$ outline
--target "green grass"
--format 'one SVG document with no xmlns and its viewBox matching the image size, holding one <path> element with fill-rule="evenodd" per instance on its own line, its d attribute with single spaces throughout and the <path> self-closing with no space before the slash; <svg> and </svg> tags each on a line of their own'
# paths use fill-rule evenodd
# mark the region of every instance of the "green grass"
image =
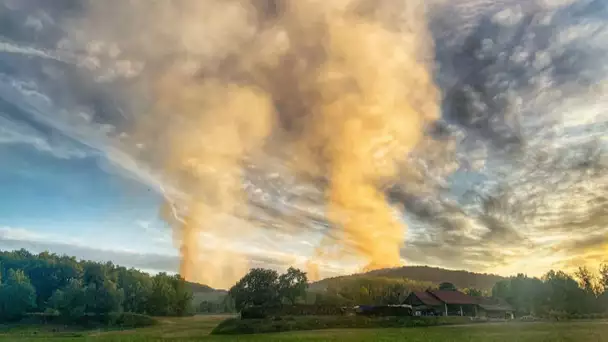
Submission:
<svg viewBox="0 0 608 342">
<path fill-rule="evenodd" d="M 48 341 L 53 342 L 72 341 L 76 342 L 87 341 L 99 342 L 120 341 L 128 342 L 159 341 L 202 341 L 206 342 L 221 341 L 249 341 L 253 342 L 280 341 L 399 341 L 419 342 L 438 341 L 461 342 L 566 342 L 608 342 L 608 321 L 600 321 L 552 323 L 497 323 L 421 328 L 357 329 L 312 331 L 271 334 L 227 336 L 209 336 L 212 329 L 227 316 L 197 316 L 189 318 L 162 318 L 160 325 L 154 327 L 123 331 L 72 331 L 50 327 L 22 327 L 0 328 L 0 342 Z"/>
</svg>

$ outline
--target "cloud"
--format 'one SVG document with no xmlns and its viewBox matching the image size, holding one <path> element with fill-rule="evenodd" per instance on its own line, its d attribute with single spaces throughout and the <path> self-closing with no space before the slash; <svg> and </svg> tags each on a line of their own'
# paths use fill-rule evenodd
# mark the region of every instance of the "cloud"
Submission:
<svg viewBox="0 0 608 342">
<path fill-rule="evenodd" d="M 73 256 L 83 260 L 91 260 L 101 262 L 111 261 L 118 265 L 159 272 L 176 272 L 179 268 L 179 258 L 176 254 L 167 254 L 148 252 L 139 252 L 137 248 L 118 248 L 114 246 L 100 246 L 92 241 L 87 241 L 77 238 L 51 233 L 42 233 L 22 228 L 6 227 L 0 227 L 0 250 L 14 250 L 24 248 L 35 253 L 46 251 Z M 268 267 L 282 270 L 293 264 L 298 259 L 293 254 L 265 249 L 261 247 L 241 245 L 235 245 L 234 248 L 240 248 L 245 251 L 250 262 L 250 267 Z M 207 238 L 206 243 L 207 248 L 213 248 L 214 241 Z M 339 274 L 336 269 L 330 270 L 331 274 Z M 147 226 L 148 222 L 141 221 Z M 305 258 L 299 261 L 304 263 Z M 245 245 L 248 241 L 242 241 Z"/>
<path fill-rule="evenodd" d="M 71 142 L 67 139 L 56 135 L 53 139 L 25 124 L 9 120 L 0 113 L 0 145 L 4 144 L 9 145 L 25 145 L 33 148 L 43 153 L 47 153 L 59 159 L 70 159 L 74 158 L 79 159 L 91 156 L 91 152 L 81 146 L 77 143 Z"/>
<path fill-rule="evenodd" d="M 536 273 L 565 261 L 570 265 L 600 258 L 608 221 L 608 167 L 606 61 L 608 56 L 606 19 L 600 17 L 608 13 L 604 2 L 574 1 L 561 2 L 508 0 L 492 1 L 437 1 L 432 2 L 431 26 L 436 41 L 439 82 L 444 93 L 445 144 L 419 147 L 405 178 L 387 193 L 412 221 L 402 253 L 408 262 L 486 271 L 515 272 L 523 266 Z M 12 68 L 0 80 L 0 98 L 21 111 L 19 119 L 0 112 L 0 144 L 25 144 L 59 158 L 80 158 L 94 153 L 106 157 L 102 165 L 108 172 L 140 182 L 169 197 L 186 196 L 189 189 L 177 189 L 160 178 L 153 162 L 145 163 L 141 155 L 155 157 L 133 134 L 125 134 L 133 116 L 145 115 L 149 98 L 135 84 L 147 82 L 157 61 L 182 52 L 170 44 L 163 47 L 168 54 L 147 56 L 151 50 L 129 51 L 126 37 L 103 40 L 88 39 L 99 33 L 74 29 L 81 37 L 48 36 L 42 47 L 19 39 L 25 32 L 0 38 L 0 60 Z M 298 181 L 281 171 L 281 159 L 247 171 L 247 190 L 254 205 L 255 221 L 270 242 L 241 241 L 259 248 L 251 258 L 276 265 L 289 254 L 305 257 L 304 248 L 287 247 L 280 241 L 316 241 L 323 233 L 333 239 L 335 232 L 327 223 L 323 213 L 324 181 Z M 41 34 L 62 28 L 63 10 L 38 1 L 49 17 Z M 108 255 L 128 262 L 129 252 L 106 252 L 57 242 L 53 246 L 73 250 L 84 255 Z M 169 269 L 178 261 L 158 256 L 152 264 L 136 261 L 150 269 Z M 19 231 L 0 231 L 1 236 L 17 245 Z M 22 240 L 40 247 L 46 242 L 25 235 Z M 277 232 L 286 233 L 286 238 L 273 240 Z M 504 10 L 510 10 L 517 15 L 506 17 Z M 154 30 L 172 30 L 162 24 Z M 274 256 L 273 251 L 290 250 Z"/>
</svg>

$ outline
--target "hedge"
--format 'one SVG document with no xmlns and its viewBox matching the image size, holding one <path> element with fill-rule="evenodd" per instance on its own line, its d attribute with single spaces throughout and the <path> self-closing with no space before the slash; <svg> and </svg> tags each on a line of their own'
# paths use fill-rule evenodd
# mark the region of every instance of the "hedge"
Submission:
<svg viewBox="0 0 608 342">
<path fill-rule="evenodd" d="M 412 316 L 412 309 L 408 307 L 398 306 L 361 306 L 358 311 L 357 314 L 365 316 Z"/>
<path fill-rule="evenodd" d="M 444 325 L 464 324 L 476 322 L 467 317 L 375 317 L 353 316 L 302 316 L 298 317 L 278 317 L 270 319 L 245 319 L 231 318 L 220 323 L 211 333 L 215 335 L 224 335 L 253 334 L 292 331 L 334 329 L 375 328 L 421 327 Z"/>
<path fill-rule="evenodd" d="M 266 306 L 254 306 L 245 308 L 241 312 L 241 319 L 260 319 L 281 316 L 337 316 L 342 315 L 346 312 L 341 308 L 336 306 L 322 305 L 306 305 L 301 304 L 297 305 Z"/>
<path fill-rule="evenodd" d="M 98 315 L 89 314 L 76 317 L 68 318 L 52 313 L 35 313 L 29 314 L 20 321 L 21 324 L 57 324 L 77 326 L 87 328 L 111 327 L 130 328 L 137 328 L 155 325 L 159 322 L 155 318 L 145 315 L 127 312 L 123 313 L 117 312 L 113 312 L 108 314 Z"/>
<path fill-rule="evenodd" d="M 604 319 L 608 319 L 608 313 L 597 313 L 585 314 L 567 313 L 563 312 L 553 311 L 541 316 L 541 318 L 550 320 L 561 321 L 578 320 L 580 319 L 585 320 Z"/>
</svg>

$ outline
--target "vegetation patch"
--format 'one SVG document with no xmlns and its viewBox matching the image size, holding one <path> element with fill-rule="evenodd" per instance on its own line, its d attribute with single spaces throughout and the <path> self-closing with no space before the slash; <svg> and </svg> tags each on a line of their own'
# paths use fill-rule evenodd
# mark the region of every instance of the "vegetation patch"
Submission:
<svg viewBox="0 0 608 342">
<path fill-rule="evenodd" d="M 285 305 L 263 306 L 252 306 L 245 308 L 241 311 L 241 319 L 262 319 L 271 317 L 294 316 L 331 316 L 344 314 L 343 309 L 337 306 L 323 305 L 294 304 L 296 305 Z"/>
<path fill-rule="evenodd" d="M 476 322 L 466 317 L 373 317 L 351 316 L 287 316 L 285 317 L 280 317 L 261 319 L 242 319 L 234 318 L 228 319 L 219 324 L 211 333 L 215 335 L 230 335 L 267 333 L 293 331 L 333 329 L 387 328 L 424 327 L 446 325 L 466 324 Z"/>
<path fill-rule="evenodd" d="M 29 325 L 34 326 L 66 326 L 89 329 L 96 328 L 126 328 L 124 329 L 147 327 L 158 324 L 158 320 L 153 317 L 141 314 L 124 312 L 112 312 L 104 314 L 87 314 L 76 317 L 67 317 L 55 314 L 47 313 L 42 314 L 40 313 L 28 314 L 21 320 L 13 324 L 19 326 Z"/>
</svg>

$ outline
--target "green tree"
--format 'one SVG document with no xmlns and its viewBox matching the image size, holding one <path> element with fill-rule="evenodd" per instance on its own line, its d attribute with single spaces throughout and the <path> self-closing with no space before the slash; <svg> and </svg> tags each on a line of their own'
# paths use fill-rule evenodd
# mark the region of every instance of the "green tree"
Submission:
<svg viewBox="0 0 608 342">
<path fill-rule="evenodd" d="M 599 280 L 601 291 L 601 292 L 605 293 L 608 292 L 608 264 L 601 264 L 600 267 L 599 271 L 600 275 Z"/>
<path fill-rule="evenodd" d="M 160 273 L 153 277 L 152 284 L 152 290 L 148 302 L 148 310 L 149 314 L 157 316 L 169 316 L 174 315 L 173 308 L 173 303 L 176 296 L 176 292 L 172 284 L 171 277 L 164 273 Z"/>
<path fill-rule="evenodd" d="M 77 279 L 81 277 L 82 269 L 75 259 L 66 257 L 61 257 L 47 252 L 43 252 L 33 257 L 24 269 L 31 280 L 32 285 L 36 288 L 37 296 L 37 306 L 41 309 L 45 307 L 48 300 L 55 291 L 66 286 L 71 279 Z"/>
<path fill-rule="evenodd" d="M 122 305 L 124 298 L 123 290 L 118 288 L 116 284 L 110 280 L 105 279 L 100 285 L 96 282 L 91 283 L 85 287 L 84 292 L 86 300 L 86 313 L 90 313 L 99 315 L 113 312 L 122 311 Z"/>
<path fill-rule="evenodd" d="M 271 305 L 280 303 L 280 297 L 278 291 L 278 273 L 273 270 L 257 268 L 251 270 L 235 285 L 229 291 L 230 296 L 234 299 L 236 309 L 239 310 L 251 305 Z"/>
<path fill-rule="evenodd" d="M 8 320 L 12 320 L 20 318 L 28 312 L 34 309 L 36 304 L 36 294 L 35 289 L 31 284 L 30 280 L 22 270 L 16 270 L 10 269 L 8 272 L 6 282 L 0 286 L 0 318 Z"/>
<path fill-rule="evenodd" d="M 457 291 L 457 289 L 455 285 L 451 283 L 447 282 L 444 282 L 439 285 L 439 290 L 452 291 Z"/>
<path fill-rule="evenodd" d="M 306 273 L 296 268 L 290 267 L 287 272 L 279 276 L 278 283 L 278 288 L 279 294 L 281 298 L 287 300 L 290 304 L 295 304 L 297 299 L 305 296 L 308 285 L 308 281 Z"/>
<path fill-rule="evenodd" d="M 124 300 L 123 305 L 126 312 L 146 313 L 148 306 L 148 301 L 152 291 L 152 280 L 149 275 L 133 269 L 128 270 L 123 268 L 119 270 L 118 285 L 124 292 Z"/>
<path fill-rule="evenodd" d="M 599 292 L 600 294 L 598 298 L 598 304 L 600 312 L 608 312 L 608 264 L 601 264 L 599 270 Z"/>
<path fill-rule="evenodd" d="M 547 304 L 549 309 L 560 312 L 573 313 L 586 313 L 585 302 L 585 291 L 579 287 L 579 285 L 574 278 L 562 271 L 555 271 L 551 270 L 543 278 L 547 288 Z"/>
<path fill-rule="evenodd" d="M 193 309 L 191 305 L 193 296 L 193 294 L 186 282 L 181 276 L 176 275 L 171 279 L 171 283 L 173 287 L 174 291 L 174 296 L 172 306 L 172 313 L 177 316 L 184 316 L 192 313 Z"/>
<path fill-rule="evenodd" d="M 49 300 L 49 308 L 53 309 L 60 313 L 64 317 L 71 319 L 75 319 L 82 316 L 86 313 L 87 299 L 84 286 L 80 280 L 74 279 L 65 287 L 55 291 Z"/>
</svg>

